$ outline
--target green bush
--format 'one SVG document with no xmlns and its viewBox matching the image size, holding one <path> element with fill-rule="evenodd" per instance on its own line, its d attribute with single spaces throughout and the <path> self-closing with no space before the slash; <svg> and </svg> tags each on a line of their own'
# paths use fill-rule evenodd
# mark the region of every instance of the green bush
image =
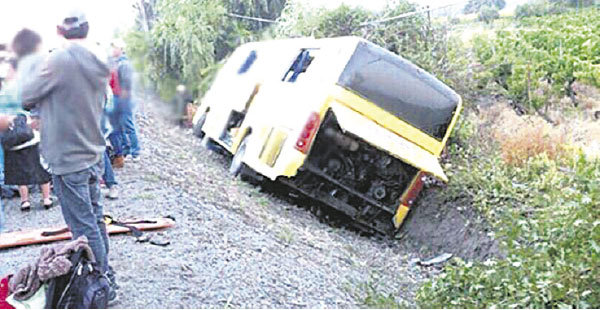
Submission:
<svg viewBox="0 0 600 310">
<path fill-rule="evenodd" d="M 373 21 L 380 20 L 416 10 L 416 6 L 410 2 L 405 0 L 392 1 L 381 13 L 374 13 L 358 7 L 351 7 L 344 5 L 332 10 L 325 10 L 306 7 L 299 1 L 291 1 L 283 12 L 275 31 L 279 37 L 288 37 L 311 36 L 317 38 L 321 38 L 354 35 L 362 37 L 408 59 L 412 60 L 425 67 L 435 61 L 430 58 L 442 59 L 435 56 L 440 50 L 435 41 L 441 41 L 440 45 L 445 43 L 445 34 L 439 33 L 434 33 L 436 29 L 431 29 L 426 17 L 418 14 L 407 18 L 381 23 L 370 23 Z"/>
<path fill-rule="evenodd" d="M 465 14 L 479 13 L 485 8 L 492 8 L 498 10 L 503 9 L 506 5 L 505 0 L 469 0 L 465 6 L 463 10 Z"/>
<path fill-rule="evenodd" d="M 536 0 L 517 6 L 515 13 L 515 17 L 518 19 L 529 17 L 538 17 L 555 14 L 561 14 L 566 12 L 567 8 L 563 6 L 556 3 L 549 2 L 548 0 Z"/>
<path fill-rule="evenodd" d="M 594 5 L 598 1 L 594 0 L 548 0 L 551 2 L 561 6 L 579 7 L 581 8 L 590 6 Z"/>
<path fill-rule="evenodd" d="M 505 90 L 509 97 L 534 110 L 546 105 L 550 96 L 575 96 L 572 86 L 575 81 L 581 81 L 594 86 L 600 86 L 600 17 L 598 9 L 587 9 L 581 12 L 541 17 L 524 18 L 520 22 L 519 27 L 513 30 L 498 30 L 493 37 L 480 35 L 473 40 L 475 55 L 491 75 L 486 76 L 484 82 L 491 80 L 496 82 Z"/>
<path fill-rule="evenodd" d="M 489 24 L 494 20 L 499 18 L 500 17 L 499 10 L 496 8 L 488 6 L 481 8 L 478 15 L 478 20 L 482 21 L 487 24 Z"/>
<path fill-rule="evenodd" d="M 452 177 L 448 190 L 443 192 L 447 201 L 467 197 L 487 218 L 494 228 L 494 236 L 500 240 L 507 258 L 492 259 L 482 262 L 465 262 L 457 258 L 446 268 L 441 276 L 425 284 L 417 294 L 419 305 L 426 308 L 555 308 L 561 307 L 586 308 L 600 308 L 600 237 L 600 161 L 587 160 L 583 155 L 563 162 L 555 162 L 541 156 L 530 160 L 524 167 L 506 165 L 495 152 L 484 152 L 464 138 L 475 131 L 464 121 L 457 131 L 459 138 L 466 142 L 453 145 L 450 150 L 454 159 Z"/>
</svg>

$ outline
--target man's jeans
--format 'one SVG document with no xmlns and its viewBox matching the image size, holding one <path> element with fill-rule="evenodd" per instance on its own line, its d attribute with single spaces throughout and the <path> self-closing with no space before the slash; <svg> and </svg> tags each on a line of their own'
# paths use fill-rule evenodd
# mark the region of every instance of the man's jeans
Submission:
<svg viewBox="0 0 600 310">
<path fill-rule="evenodd" d="M 131 98 L 125 99 L 115 96 L 114 98 L 115 108 L 110 117 L 111 125 L 113 127 L 113 131 L 109 137 L 111 143 L 117 156 L 127 155 L 131 155 L 135 157 L 139 155 L 140 149 L 134 117 L 134 108 Z"/>
<path fill-rule="evenodd" d="M 108 153 L 107 149 L 104 153 L 104 159 L 103 157 L 104 165 L 104 170 L 103 179 L 107 187 L 110 188 L 113 186 L 118 184 L 115 179 L 114 172 L 112 168 L 112 167 Z"/>
<path fill-rule="evenodd" d="M 100 202 L 101 195 L 99 182 L 103 172 L 104 164 L 102 160 L 93 166 L 78 172 L 71 173 L 63 175 L 53 175 L 54 190 L 59 200 L 64 218 L 75 239 L 82 235 L 86 236 L 94 254 L 97 262 L 102 270 L 108 271 L 108 260 L 107 256 L 109 248 L 108 237 L 105 224 L 103 220 L 103 208 Z"/>
</svg>

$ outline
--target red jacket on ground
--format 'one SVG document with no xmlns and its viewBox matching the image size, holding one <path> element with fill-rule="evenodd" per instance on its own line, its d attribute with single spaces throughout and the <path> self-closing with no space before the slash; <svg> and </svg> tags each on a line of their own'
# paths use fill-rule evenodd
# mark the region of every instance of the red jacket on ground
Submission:
<svg viewBox="0 0 600 310">
<path fill-rule="evenodd" d="M 6 276 L 5 278 L 0 279 L 0 309 L 14 309 L 14 307 L 13 306 L 6 302 L 6 298 L 10 295 L 8 284 L 10 276 Z"/>
</svg>

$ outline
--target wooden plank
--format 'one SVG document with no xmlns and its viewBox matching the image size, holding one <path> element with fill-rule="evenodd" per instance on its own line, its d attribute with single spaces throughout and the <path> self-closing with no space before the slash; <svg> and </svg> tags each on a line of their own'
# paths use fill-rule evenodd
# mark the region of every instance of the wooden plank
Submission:
<svg viewBox="0 0 600 310">
<path fill-rule="evenodd" d="M 47 243 L 51 242 L 71 239 L 72 235 L 69 231 L 51 236 L 43 236 L 42 233 L 62 230 L 68 228 L 65 226 L 56 226 L 44 228 L 18 231 L 0 234 L 0 249 L 34 244 Z M 176 224 L 172 219 L 166 218 L 155 218 L 151 219 L 142 219 L 146 221 L 156 222 L 154 223 L 127 224 L 143 231 L 162 229 L 172 227 Z M 107 228 L 109 234 L 120 234 L 129 232 L 129 229 L 124 227 L 113 225 L 108 225 Z M 125 223 L 140 221 L 139 219 L 122 221 Z"/>
</svg>

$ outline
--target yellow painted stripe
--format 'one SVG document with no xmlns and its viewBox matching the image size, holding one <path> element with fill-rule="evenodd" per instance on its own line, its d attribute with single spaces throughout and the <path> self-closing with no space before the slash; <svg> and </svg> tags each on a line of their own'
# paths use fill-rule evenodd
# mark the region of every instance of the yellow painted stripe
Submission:
<svg viewBox="0 0 600 310">
<path fill-rule="evenodd" d="M 396 213 L 393 218 L 393 221 L 395 228 L 399 228 L 400 226 L 403 222 L 407 215 L 409 211 L 409 208 L 406 206 L 402 204 L 398 207 L 398 208 Z"/>
<path fill-rule="evenodd" d="M 287 133 L 283 131 L 273 127 L 264 145 L 260 155 L 260 160 L 271 167 L 273 167 L 280 153 L 284 143 L 287 138 Z"/>
<path fill-rule="evenodd" d="M 340 86 L 335 85 L 333 93 L 333 96 L 337 101 L 362 114 L 382 126 L 392 131 L 406 139 L 420 146 L 429 152 L 437 156 L 440 155 L 456 122 L 463 104 L 460 101 L 457 110 L 454 116 L 444 138 L 440 141 L 436 139 L 397 117 L 358 95 Z"/>
<path fill-rule="evenodd" d="M 446 133 L 446 134 L 442 142 L 442 150 L 446 145 L 448 140 L 459 118 L 462 111 L 463 106 L 462 102 L 462 98 L 459 97 L 459 102 L 455 113 Z"/>
</svg>

